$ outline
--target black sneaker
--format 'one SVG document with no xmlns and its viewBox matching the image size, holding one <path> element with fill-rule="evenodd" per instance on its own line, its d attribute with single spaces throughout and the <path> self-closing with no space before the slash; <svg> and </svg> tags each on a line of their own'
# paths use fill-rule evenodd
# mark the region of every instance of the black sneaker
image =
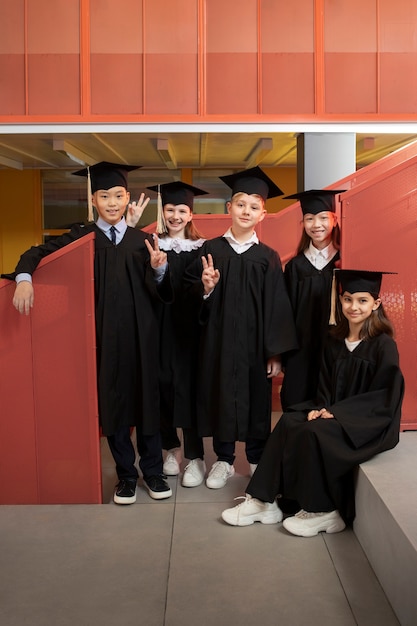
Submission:
<svg viewBox="0 0 417 626">
<path fill-rule="evenodd" d="M 172 495 L 172 491 L 165 479 L 165 475 L 154 475 L 143 479 L 144 483 L 151 497 L 156 500 L 168 498 Z"/>
<path fill-rule="evenodd" d="M 136 480 L 120 480 L 117 486 L 116 486 L 113 498 L 115 503 L 120 504 L 131 504 L 136 502 Z"/>
</svg>

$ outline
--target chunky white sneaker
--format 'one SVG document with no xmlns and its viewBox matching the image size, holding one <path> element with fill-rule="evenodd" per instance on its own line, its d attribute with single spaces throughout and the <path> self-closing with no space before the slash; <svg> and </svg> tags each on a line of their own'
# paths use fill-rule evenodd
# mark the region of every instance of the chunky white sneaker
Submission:
<svg viewBox="0 0 417 626">
<path fill-rule="evenodd" d="M 182 479 L 182 487 L 194 487 L 198 486 L 203 483 L 206 471 L 206 467 L 205 462 L 201 459 L 197 458 L 190 461 L 190 462 L 185 468 L 184 473 Z"/>
<path fill-rule="evenodd" d="M 246 494 L 242 503 L 232 508 L 224 510 L 221 516 L 224 521 L 231 525 L 238 526 L 247 526 L 252 524 L 257 521 L 263 524 L 273 524 L 281 522 L 283 518 L 283 514 L 275 501 L 272 503 L 264 502 Z"/>
<path fill-rule="evenodd" d="M 207 487 L 214 489 L 218 489 L 224 487 L 228 479 L 229 478 L 234 475 L 235 471 L 233 465 L 231 465 L 225 461 L 218 461 L 213 464 L 211 469 L 207 478 L 206 483 Z"/>
<path fill-rule="evenodd" d="M 252 463 L 248 464 L 250 465 L 250 476 L 252 477 L 255 472 L 257 468 L 257 464 Z"/>
<path fill-rule="evenodd" d="M 300 510 L 296 515 L 285 519 L 283 523 L 284 528 L 291 533 L 298 536 L 309 537 L 317 535 L 319 532 L 334 533 L 340 532 L 344 530 L 345 524 L 337 510 L 321 513 L 313 513 Z"/>
<path fill-rule="evenodd" d="M 181 452 L 180 448 L 176 448 L 168 450 L 163 466 L 163 473 L 168 476 L 177 476 L 180 472 Z"/>
</svg>

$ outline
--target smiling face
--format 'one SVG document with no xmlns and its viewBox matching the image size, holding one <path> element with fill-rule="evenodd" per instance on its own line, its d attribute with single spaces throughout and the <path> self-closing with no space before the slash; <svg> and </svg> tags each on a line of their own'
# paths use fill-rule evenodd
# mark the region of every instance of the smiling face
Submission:
<svg viewBox="0 0 417 626">
<path fill-rule="evenodd" d="M 341 295 L 339 296 L 343 314 L 347 320 L 351 331 L 354 327 L 358 332 L 363 325 L 366 319 L 370 317 L 373 311 L 375 311 L 380 306 L 381 302 L 380 298 L 375 299 L 369 292 L 357 292 L 352 294 L 346 291 Z"/>
<path fill-rule="evenodd" d="M 168 203 L 163 206 L 164 217 L 169 236 L 173 238 L 185 238 L 185 230 L 186 226 L 192 219 L 193 215 L 191 210 L 186 204 L 182 204 L 175 205 L 171 203 Z"/>
<path fill-rule="evenodd" d="M 235 237 L 243 236 L 247 235 L 250 236 L 256 225 L 264 219 L 266 212 L 263 199 L 258 195 L 240 192 L 234 196 L 231 201 L 227 203 L 227 208 L 232 220 L 232 231 Z"/>
<path fill-rule="evenodd" d="M 117 224 L 122 218 L 130 199 L 130 194 L 123 186 L 117 186 L 106 190 L 97 190 L 92 196 L 92 202 L 97 210 L 98 214 L 103 220 L 112 225 Z"/>
<path fill-rule="evenodd" d="M 332 237 L 332 232 L 337 223 L 337 218 L 336 214 L 330 211 L 323 211 L 317 214 L 306 213 L 303 218 L 303 223 L 306 234 L 311 238 L 314 246 L 318 249 L 322 249 L 326 247 L 330 244 Z"/>
</svg>

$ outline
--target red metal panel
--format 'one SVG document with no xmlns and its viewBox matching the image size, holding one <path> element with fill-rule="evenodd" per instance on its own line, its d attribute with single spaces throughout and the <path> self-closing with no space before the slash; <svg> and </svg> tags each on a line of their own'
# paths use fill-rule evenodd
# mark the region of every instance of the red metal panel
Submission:
<svg viewBox="0 0 417 626">
<path fill-rule="evenodd" d="M 91 56 L 91 104 L 92 114 L 143 114 L 142 103 L 142 54 L 93 54 Z M 108 88 L 116 81 L 120 88 Z"/>
<path fill-rule="evenodd" d="M 377 55 L 373 53 L 325 53 L 325 112 L 331 114 L 362 113 L 377 113 Z"/>
<path fill-rule="evenodd" d="M 363 2 L 363 0 L 349 0 L 349 2 L 334 2 L 334 0 L 324 0 L 324 13 L 325 47 L 326 52 L 340 52 L 344 53 L 373 52 L 377 50 L 378 19 L 377 6 L 381 2 Z M 397 5 L 409 0 L 398 0 Z"/>
<path fill-rule="evenodd" d="M 415 79 L 417 64 L 417 52 L 409 53 L 382 53 L 380 56 L 380 109 L 381 113 L 400 113 L 404 114 L 417 112 L 417 82 Z"/>
<path fill-rule="evenodd" d="M 13 3 L 6 0 L 1 0 L 0 49 L 0 54 L 24 54 L 24 16 L 25 0 L 15 0 Z"/>
<path fill-rule="evenodd" d="M 68 115 L 80 113 L 80 87 L 79 54 L 52 54 L 40 55 L 36 54 L 28 56 L 29 88 L 29 113 L 33 115 L 64 114 Z"/>
<path fill-rule="evenodd" d="M 1 87 L 0 108 L 0 115 L 21 115 L 25 113 L 25 90 L 24 69 L 25 67 L 24 56 L 20 54 L 0 54 L 0 83 Z"/>
<path fill-rule="evenodd" d="M 188 54 L 197 52 L 197 11 L 198 5 L 197 1 L 181 0 L 144 0 L 144 9 L 145 21 L 144 25 L 145 41 L 144 49 L 146 53 L 156 54 L 169 53 L 178 54 Z"/>
<path fill-rule="evenodd" d="M 295 113 L 314 113 L 314 63 L 313 54 L 307 53 L 262 53 L 262 114 L 277 114 L 289 112 Z"/>
<path fill-rule="evenodd" d="M 387 311 L 395 327 L 397 344 L 399 348 L 401 364 L 406 383 L 406 392 L 403 406 L 402 429 L 417 429 L 417 383 L 415 363 L 417 348 L 417 197 L 416 189 L 417 169 L 417 151 L 416 156 L 410 160 L 381 173 L 374 169 L 374 177 L 342 195 L 342 246 L 341 250 L 342 268 L 367 269 L 379 271 L 396 271 L 398 275 L 384 277 L 382 288 L 382 298 Z"/>
<path fill-rule="evenodd" d="M 257 0 L 216 0 L 210 0 L 206 5 L 206 26 L 207 40 L 206 42 L 208 54 L 217 53 L 252 53 L 257 51 Z"/>
<path fill-rule="evenodd" d="M 73 54 L 79 52 L 79 1 L 57 0 L 26 0 L 27 12 L 28 37 L 27 42 L 29 54 Z"/>
<path fill-rule="evenodd" d="M 207 114 L 255 114 L 257 110 L 257 53 L 207 53 Z"/>
<path fill-rule="evenodd" d="M 0 431 L 0 504 L 35 504 L 39 502 L 35 429 L 35 418 L 33 400 L 33 390 L 31 340 L 31 318 L 19 315 L 11 304 L 15 285 L 9 281 L 0 280 L 0 317 L 1 321 L 0 344 L 0 388 L 1 408 Z"/>
<path fill-rule="evenodd" d="M 95 54 L 137 54 L 143 52 L 142 27 L 142 0 L 99 0 L 90 0 L 90 8 L 91 52 Z"/>
<path fill-rule="evenodd" d="M 261 5 L 261 46 L 262 52 L 310 53 L 314 52 L 314 4 L 309 0 L 297 0 L 297 2 L 276 2 L 276 0 L 262 0 Z"/>
<path fill-rule="evenodd" d="M 4 318 L 15 332 L 6 338 L 8 350 L 0 353 L 2 371 L 11 363 L 11 376 L 16 375 L 14 385 L 5 377 L 10 388 L 2 388 L 2 407 L 6 403 L 9 433 L 7 437 L 0 437 L 0 458 L 10 458 L 9 446 L 14 455 L 12 491 L 6 492 L 4 503 L 101 503 L 101 472 L 96 384 L 93 278 L 93 236 L 88 236 L 50 256 L 41 263 L 34 276 L 35 305 L 29 318 L 22 318 L 11 306 L 13 285 L 2 286 L 0 303 L 6 299 Z M 22 361 L 23 371 L 17 377 L 13 360 Z M 20 336 L 20 329 L 31 322 L 31 334 Z M 21 437 L 32 454 L 22 455 L 26 447 L 18 445 Z M 26 486 L 36 481 L 37 490 L 32 486 L 30 495 L 26 494 Z M 4 470 L 10 478 L 10 464 Z"/>
<path fill-rule="evenodd" d="M 172 53 L 168 54 L 147 54 L 145 58 L 146 69 L 145 102 L 145 110 L 147 114 L 166 114 L 170 115 L 183 114 L 196 114 L 198 103 L 197 78 L 198 64 L 197 54 L 189 54 Z"/>
</svg>

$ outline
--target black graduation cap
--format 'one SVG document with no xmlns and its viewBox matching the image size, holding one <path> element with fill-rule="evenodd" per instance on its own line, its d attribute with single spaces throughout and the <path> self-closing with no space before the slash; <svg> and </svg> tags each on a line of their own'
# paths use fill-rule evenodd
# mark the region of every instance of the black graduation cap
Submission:
<svg viewBox="0 0 417 626">
<path fill-rule="evenodd" d="M 342 294 L 346 291 L 352 294 L 359 292 L 368 292 L 375 296 L 378 296 L 380 291 L 382 280 L 382 276 L 385 274 L 396 274 L 396 272 L 387 272 L 343 269 L 335 269 L 334 273 Z"/>
<path fill-rule="evenodd" d="M 72 173 L 73 175 L 85 177 L 91 179 L 91 193 L 95 193 L 98 189 L 107 190 L 116 186 L 121 186 L 127 189 L 128 181 L 128 172 L 139 168 L 142 166 L 119 164 L 103 161 L 81 170 Z"/>
<path fill-rule="evenodd" d="M 296 199 L 300 201 L 300 203 L 303 215 L 309 213 L 315 215 L 323 211 L 328 211 L 335 212 L 334 196 L 343 192 L 346 190 L 319 190 L 313 189 L 289 195 L 284 197 L 284 199 Z"/>
<path fill-rule="evenodd" d="M 168 204 L 169 203 L 175 205 L 183 204 L 187 206 L 192 210 L 193 206 L 194 197 L 207 194 L 207 192 L 181 181 L 176 181 L 163 184 L 147 187 L 147 189 L 161 193 L 162 205 Z"/>
<path fill-rule="evenodd" d="M 336 322 L 335 312 L 336 308 L 337 293 L 343 293 L 346 291 L 352 294 L 359 292 L 367 292 L 376 298 L 379 296 L 383 274 L 396 274 L 396 272 L 357 270 L 343 269 L 335 268 L 333 271 L 333 277 L 331 295 L 331 307 L 329 324 L 334 325 Z"/>
<path fill-rule="evenodd" d="M 262 169 L 257 166 L 237 173 L 219 177 L 223 182 L 232 189 L 232 196 L 239 192 L 250 194 L 256 194 L 260 196 L 265 200 L 271 198 L 283 195 L 283 191 L 264 173 Z"/>
</svg>

